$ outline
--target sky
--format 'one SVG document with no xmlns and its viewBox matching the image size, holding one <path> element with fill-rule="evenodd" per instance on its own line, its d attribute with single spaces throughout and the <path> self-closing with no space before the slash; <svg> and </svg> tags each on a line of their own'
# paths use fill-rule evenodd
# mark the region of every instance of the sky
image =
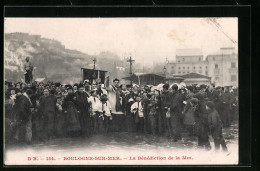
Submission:
<svg viewBox="0 0 260 171">
<path fill-rule="evenodd" d="M 98 54 L 103 51 L 110 51 L 115 53 L 121 57 L 131 57 L 137 61 L 146 65 L 151 65 L 155 62 L 163 62 L 167 60 L 175 60 L 175 53 L 176 49 L 192 49 L 197 48 L 202 49 L 205 58 L 207 54 L 217 51 L 222 47 L 234 47 L 237 51 L 238 43 L 238 18 L 5 18 L 4 28 L 6 33 L 21 32 L 40 35 L 45 38 L 55 39 L 59 41 L 69 49 L 74 49 L 92 55 Z"/>
</svg>

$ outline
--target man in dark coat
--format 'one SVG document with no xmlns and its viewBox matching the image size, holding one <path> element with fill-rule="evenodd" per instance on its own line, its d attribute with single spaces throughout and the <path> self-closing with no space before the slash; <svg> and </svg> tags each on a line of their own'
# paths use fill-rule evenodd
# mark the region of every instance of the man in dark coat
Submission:
<svg viewBox="0 0 260 171">
<path fill-rule="evenodd" d="M 182 103 L 182 96 L 179 92 L 178 90 L 178 86 L 177 85 L 173 85 L 172 88 L 173 90 L 170 102 L 171 103 L 170 108 L 170 113 L 172 133 L 172 137 L 175 142 L 181 139 L 180 130 L 181 132 L 181 121 Z"/>
<path fill-rule="evenodd" d="M 112 90 L 116 95 L 116 107 L 115 105 L 116 112 L 122 112 L 121 95 L 122 97 L 121 93 L 122 94 L 120 90 L 121 88 L 119 85 L 119 81 L 117 78 L 113 80 L 114 85 L 112 85 Z"/>
<path fill-rule="evenodd" d="M 67 85 L 66 88 L 68 92 L 68 94 L 64 99 L 64 103 L 63 101 L 62 107 L 64 112 L 65 118 L 66 128 L 66 136 L 70 136 L 72 137 L 79 136 L 81 128 L 80 127 L 80 123 L 78 115 L 79 114 L 77 101 L 75 94 L 74 92 L 73 94 L 73 89 L 71 85 Z"/>
<path fill-rule="evenodd" d="M 170 136 L 171 131 L 169 125 L 167 123 L 166 117 L 166 113 L 169 109 L 171 104 L 171 94 L 168 90 L 169 86 L 170 85 L 167 84 L 163 85 L 163 89 L 161 97 L 161 107 L 162 111 L 161 113 L 161 117 L 158 117 L 158 127 L 159 135 L 162 135 L 164 133 L 166 135 Z"/>
<path fill-rule="evenodd" d="M 206 103 L 206 108 L 208 112 L 208 122 L 211 134 L 214 140 L 215 148 L 215 150 L 219 150 L 221 144 L 223 152 L 224 151 L 227 151 L 227 147 L 224 139 L 222 133 L 222 124 L 219 116 L 217 111 L 215 110 L 215 106 L 213 102 L 211 101 L 210 101 Z"/>
<path fill-rule="evenodd" d="M 122 107 L 125 114 L 126 118 L 127 131 L 129 132 L 133 132 L 134 130 L 134 116 L 131 112 L 130 109 L 131 111 L 131 105 L 133 104 L 134 98 L 133 92 L 126 91 L 125 90 L 123 94 L 122 92 Z"/>
<path fill-rule="evenodd" d="M 26 57 L 26 61 L 24 65 L 25 75 L 25 83 L 29 84 L 30 83 L 32 82 L 33 77 L 32 73 L 33 69 L 33 66 L 29 60 L 29 57 Z"/>
<path fill-rule="evenodd" d="M 206 108 L 206 103 L 202 94 L 200 93 L 198 93 L 194 95 L 194 98 L 196 98 L 199 100 L 197 108 L 195 110 L 195 114 L 194 112 L 196 124 L 195 125 L 196 129 L 196 133 L 198 137 L 198 146 L 210 150 L 211 148 L 209 141 L 208 132 L 209 134 L 208 119 L 208 114 Z"/>
<path fill-rule="evenodd" d="M 42 135 L 43 139 L 47 140 L 54 136 L 54 134 L 55 128 L 54 130 L 55 118 L 56 108 L 57 98 L 52 94 L 50 94 L 48 89 L 46 87 L 44 90 L 44 95 L 39 99 L 40 105 L 39 109 L 43 119 L 42 122 Z"/>
<path fill-rule="evenodd" d="M 88 136 L 90 132 L 89 130 L 90 128 L 90 121 L 89 106 L 90 106 L 88 102 L 89 95 L 85 92 L 84 93 L 84 88 L 82 84 L 80 84 L 79 87 L 79 91 L 78 91 L 75 93 L 77 105 L 77 107 L 79 111 L 79 118 L 81 130 L 82 135 L 84 135 Z"/>
<path fill-rule="evenodd" d="M 31 111 L 32 105 L 32 103 L 30 98 L 33 93 L 34 92 L 30 89 L 27 89 L 23 94 L 19 96 L 19 100 L 17 100 L 15 105 L 17 110 L 16 117 L 17 126 L 15 138 L 16 140 L 23 141 L 25 140 L 27 143 L 31 143 L 32 137 L 32 121 L 31 123 L 32 115 Z"/>
<path fill-rule="evenodd" d="M 225 87 L 224 90 L 224 92 L 221 99 L 222 105 L 222 111 L 221 115 L 222 117 L 221 116 L 222 122 L 224 127 L 229 127 L 231 122 L 230 118 L 231 112 L 231 108 L 232 98 L 228 87 Z"/>
<path fill-rule="evenodd" d="M 219 94 L 215 88 L 215 86 L 214 85 L 210 85 L 208 89 L 207 94 L 208 100 L 212 101 L 216 104 L 218 102 L 219 98 Z"/>
</svg>

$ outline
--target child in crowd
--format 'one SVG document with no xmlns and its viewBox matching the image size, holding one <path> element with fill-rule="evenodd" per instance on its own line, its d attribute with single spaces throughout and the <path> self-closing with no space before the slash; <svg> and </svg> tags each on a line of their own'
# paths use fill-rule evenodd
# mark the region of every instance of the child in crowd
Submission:
<svg viewBox="0 0 260 171">
<path fill-rule="evenodd" d="M 208 112 L 208 119 L 209 127 L 211 132 L 212 138 L 213 136 L 215 146 L 215 150 L 219 150 L 220 149 L 220 145 L 222 146 L 222 150 L 225 151 L 227 151 L 227 149 L 225 141 L 222 134 L 222 125 L 219 114 L 218 113 L 215 108 L 214 102 L 210 101 L 206 103 L 206 108 Z"/>
<path fill-rule="evenodd" d="M 102 104 L 102 108 L 104 120 L 104 125 L 105 133 L 107 134 L 109 129 L 110 129 L 111 122 L 112 118 L 111 111 L 112 110 L 106 94 L 103 94 L 100 99 L 101 99 Z"/>
<path fill-rule="evenodd" d="M 90 108 L 91 108 L 90 112 L 90 116 L 92 121 L 92 130 L 91 132 L 95 134 L 96 133 L 101 131 L 98 130 L 103 129 L 99 127 L 99 123 L 101 122 L 101 118 L 103 122 L 102 113 L 102 104 L 97 95 L 97 94 L 96 90 L 92 90 L 91 93 L 91 95 L 88 99 L 88 103 L 90 103 Z"/>
</svg>

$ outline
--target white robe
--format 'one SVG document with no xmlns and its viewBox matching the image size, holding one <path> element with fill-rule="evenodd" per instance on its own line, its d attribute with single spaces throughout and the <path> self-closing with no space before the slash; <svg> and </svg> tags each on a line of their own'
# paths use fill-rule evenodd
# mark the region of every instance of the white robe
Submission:
<svg viewBox="0 0 260 171">
<path fill-rule="evenodd" d="M 133 113 L 137 112 L 137 108 L 138 110 L 139 117 L 144 117 L 143 111 L 143 107 L 141 102 L 135 102 L 136 103 L 132 104 L 131 108 L 131 112 Z M 139 103 L 139 105 L 137 104 Z"/>
</svg>

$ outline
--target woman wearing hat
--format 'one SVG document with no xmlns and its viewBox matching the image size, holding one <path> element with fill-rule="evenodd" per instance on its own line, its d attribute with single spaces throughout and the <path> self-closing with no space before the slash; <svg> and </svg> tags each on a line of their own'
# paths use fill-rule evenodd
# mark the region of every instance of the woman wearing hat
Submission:
<svg viewBox="0 0 260 171">
<path fill-rule="evenodd" d="M 184 111 L 182 113 L 184 117 L 183 118 L 183 123 L 185 127 L 188 131 L 191 134 L 189 135 L 194 135 L 194 131 L 195 119 L 194 113 L 198 103 L 198 99 L 196 98 L 192 98 L 188 100 L 186 106 L 185 104 Z"/>
<path fill-rule="evenodd" d="M 66 86 L 67 88 L 68 94 L 65 98 L 62 107 L 66 116 L 66 120 L 67 126 L 66 130 L 67 136 L 78 136 L 80 132 L 80 126 L 78 114 L 76 98 L 75 93 L 74 95 L 72 86 L 68 85 L 70 86 Z"/>
<path fill-rule="evenodd" d="M 156 130 L 157 126 L 156 124 L 158 120 L 158 116 L 160 112 L 160 99 L 159 94 L 161 93 L 157 90 L 154 90 L 154 93 L 150 99 L 150 103 L 148 105 L 148 112 L 149 110 L 148 117 L 148 121 L 150 129 L 153 135 L 156 135 Z"/>
</svg>

